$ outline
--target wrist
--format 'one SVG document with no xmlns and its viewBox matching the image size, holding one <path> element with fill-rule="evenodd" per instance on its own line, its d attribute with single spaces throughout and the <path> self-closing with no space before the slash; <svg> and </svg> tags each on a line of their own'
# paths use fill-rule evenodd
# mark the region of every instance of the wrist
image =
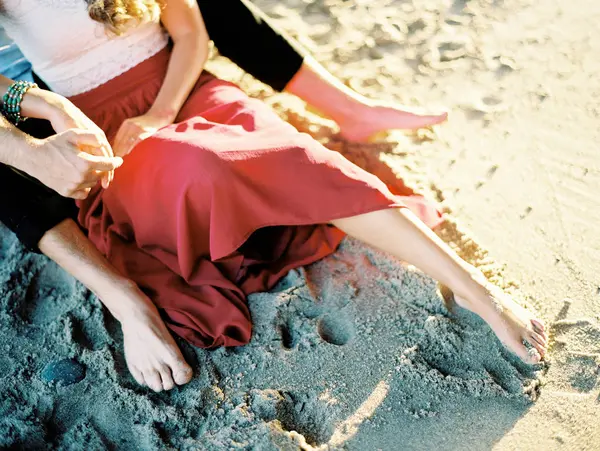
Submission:
<svg viewBox="0 0 600 451">
<path fill-rule="evenodd" d="M 154 118 L 163 123 L 168 124 L 172 124 L 175 120 L 177 116 L 178 112 L 174 108 L 162 107 L 153 107 L 144 115 Z"/>
<path fill-rule="evenodd" d="M 24 95 L 21 104 L 21 109 L 23 117 L 29 117 L 33 118 L 51 120 L 64 114 L 67 99 L 57 94 L 50 91 L 37 88 L 32 88 Z"/>
<path fill-rule="evenodd" d="M 37 169 L 39 161 L 39 148 L 42 141 L 15 129 L 16 136 L 10 151 L 4 158 L 1 158 L 1 162 L 16 169 L 20 170 L 32 176 L 36 177 Z"/>
</svg>

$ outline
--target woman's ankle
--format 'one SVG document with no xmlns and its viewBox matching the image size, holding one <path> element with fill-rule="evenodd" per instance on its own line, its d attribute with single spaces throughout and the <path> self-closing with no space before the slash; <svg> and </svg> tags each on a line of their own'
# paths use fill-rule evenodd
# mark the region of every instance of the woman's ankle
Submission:
<svg viewBox="0 0 600 451">
<path fill-rule="evenodd" d="M 499 290 L 490 283 L 481 271 L 467 263 L 464 269 L 467 274 L 464 280 L 454 292 L 457 303 L 461 306 L 477 313 L 486 314 L 489 310 L 494 308 L 493 301 L 495 290 Z"/>
</svg>

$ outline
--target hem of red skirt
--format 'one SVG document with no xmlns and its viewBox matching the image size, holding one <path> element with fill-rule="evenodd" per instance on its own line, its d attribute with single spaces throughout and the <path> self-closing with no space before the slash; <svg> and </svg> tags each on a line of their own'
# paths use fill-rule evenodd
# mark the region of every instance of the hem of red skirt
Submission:
<svg viewBox="0 0 600 451">
<path fill-rule="evenodd" d="M 366 214 L 377 211 L 395 208 L 409 208 L 400 202 L 395 201 L 385 205 L 380 205 L 362 209 L 348 213 L 339 213 L 341 214 L 331 216 L 325 219 L 313 219 L 305 221 L 300 221 L 292 223 L 271 222 L 263 223 L 258 226 L 254 227 L 246 233 L 236 246 L 232 246 L 227 252 L 223 251 L 219 252 L 213 251 L 211 244 L 211 260 L 215 262 L 230 256 L 243 246 L 253 233 L 260 229 L 267 227 L 280 226 L 302 226 L 322 224 L 326 224 L 334 220 Z"/>
</svg>

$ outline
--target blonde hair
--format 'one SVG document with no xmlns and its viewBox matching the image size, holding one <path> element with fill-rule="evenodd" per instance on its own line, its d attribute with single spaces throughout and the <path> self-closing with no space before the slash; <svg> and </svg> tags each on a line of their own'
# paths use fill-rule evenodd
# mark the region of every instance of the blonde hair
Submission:
<svg viewBox="0 0 600 451">
<path fill-rule="evenodd" d="M 88 14 L 94 20 L 105 25 L 108 30 L 118 35 L 121 34 L 131 27 L 145 23 L 158 20 L 160 16 L 161 6 L 165 0 L 85 0 L 88 5 Z"/>
</svg>

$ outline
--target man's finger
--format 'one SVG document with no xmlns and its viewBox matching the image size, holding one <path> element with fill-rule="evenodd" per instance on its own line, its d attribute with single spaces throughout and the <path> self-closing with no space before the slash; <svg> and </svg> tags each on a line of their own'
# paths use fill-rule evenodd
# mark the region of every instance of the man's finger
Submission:
<svg viewBox="0 0 600 451">
<path fill-rule="evenodd" d="M 69 142 L 79 147 L 82 146 L 91 146 L 101 148 L 108 145 L 108 143 L 102 133 L 96 131 L 92 131 L 79 129 L 70 129 L 58 135 L 59 136 L 63 136 L 67 138 Z"/>
<path fill-rule="evenodd" d="M 103 186 L 105 189 L 108 188 L 114 177 L 114 171 L 115 170 L 106 172 L 105 176 L 103 179 Z M 114 157 L 114 155 L 111 155 L 109 156 Z M 111 154 L 112 154 L 112 147 L 111 149 Z"/>
<path fill-rule="evenodd" d="M 113 157 L 114 155 L 113 150 L 101 131 L 96 132 L 77 129 L 71 129 L 64 133 L 68 140 L 73 145 L 79 150 L 98 156 Z"/>
<path fill-rule="evenodd" d="M 113 171 L 119 167 L 123 164 L 123 159 L 119 157 L 115 157 L 107 158 L 109 157 L 91 155 L 82 151 L 79 155 L 79 157 L 89 162 L 90 162 L 90 170 L 97 171 L 105 172 L 109 171 Z"/>
<path fill-rule="evenodd" d="M 88 183 L 95 183 L 100 180 L 104 178 L 108 173 L 108 171 L 104 171 L 92 170 L 87 173 L 86 174 L 81 183 L 83 184 Z"/>
<path fill-rule="evenodd" d="M 108 187 L 114 178 L 114 170 L 112 171 L 108 171 L 106 174 L 106 184 L 105 189 L 108 188 Z M 110 149 L 110 158 L 115 157 L 112 147 Z"/>
<path fill-rule="evenodd" d="M 98 181 L 99 180 L 94 180 L 96 181 L 86 181 L 82 183 L 77 187 L 75 191 L 80 191 L 87 190 L 93 188 L 97 185 Z"/>
<path fill-rule="evenodd" d="M 108 143 L 99 146 L 77 145 L 77 147 L 89 153 L 94 155 L 99 156 L 113 157 L 114 155 L 113 150 Z"/>
<path fill-rule="evenodd" d="M 111 175 L 114 172 L 110 171 L 103 174 L 101 181 L 102 186 L 105 190 L 106 189 L 109 187 L 112 180 Z"/>
<path fill-rule="evenodd" d="M 107 189 L 110 185 L 114 179 L 114 171 L 111 171 L 103 173 L 102 182 L 102 188 Z"/>
<path fill-rule="evenodd" d="M 110 177 L 115 171 L 98 171 L 94 170 L 89 172 L 83 181 L 80 187 L 92 187 L 96 185 L 98 181 L 101 181 L 102 187 L 105 189 L 107 189 L 112 181 L 112 177 Z"/>
<path fill-rule="evenodd" d="M 85 188 L 85 189 L 73 192 L 69 197 L 73 198 L 74 199 L 82 200 L 87 198 L 91 190 L 91 188 Z"/>
<path fill-rule="evenodd" d="M 112 155 L 109 155 L 106 151 L 103 146 L 82 145 L 78 145 L 74 143 L 73 144 L 78 150 L 83 151 L 92 155 L 99 156 L 109 157 Z"/>
</svg>

